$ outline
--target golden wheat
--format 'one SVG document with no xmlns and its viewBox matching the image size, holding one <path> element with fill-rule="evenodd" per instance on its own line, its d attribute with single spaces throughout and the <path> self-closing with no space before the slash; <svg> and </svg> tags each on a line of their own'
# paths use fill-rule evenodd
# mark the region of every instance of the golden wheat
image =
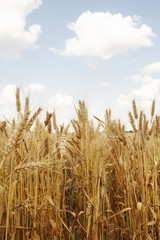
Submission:
<svg viewBox="0 0 160 240">
<path fill-rule="evenodd" d="M 32 240 L 39 239 L 43 240 L 50 239 L 56 240 L 61 239 L 112 240 L 116 239 L 121 240 L 135 239 L 139 240 L 146 239 L 160 239 L 160 230 L 159 225 L 160 213 L 159 209 L 160 203 L 159 185 L 160 175 L 160 161 L 159 154 L 160 140 L 159 136 L 160 130 L 159 116 L 155 114 L 155 100 L 152 104 L 150 120 L 141 110 L 139 116 L 135 101 L 133 99 L 133 114 L 129 111 L 129 119 L 133 132 L 128 134 L 120 120 L 116 121 L 112 118 L 110 109 L 106 111 L 104 120 L 94 117 L 99 123 L 95 128 L 93 121 L 88 118 L 88 111 L 84 101 L 80 101 L 76 110 L 77 118 L 71 120 L 67 126 L 59 126 L 56 120 L 56 113 L 47 112 L 45 122 L 37 118 L 43 109 L 39 108 L 30 118 L 29 97 L 25 98 L 24 111 L 22 111 L 23 105 L 20 101 L 20 88 L 16 90 L 16 100 L 18 116 L 10 122 L 6 120 L 0 123 L 0 224 L 0 239 Z M 70 130 L 70 124 L 74 127 Z"/>
</svg>

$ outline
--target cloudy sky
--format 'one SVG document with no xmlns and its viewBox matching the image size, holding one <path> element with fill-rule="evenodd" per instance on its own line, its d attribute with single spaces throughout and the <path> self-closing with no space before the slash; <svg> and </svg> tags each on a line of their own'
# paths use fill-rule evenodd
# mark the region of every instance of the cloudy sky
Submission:
<svg viewBox="0 0 160 240">
<path fill-rule="evenodd" d="M 160 113 L 158 106 L 160 99 L 160 0 L 140 0 L 142 1 L 118 0 L 83 0 L 79 1 L 71 0 L 0 0 L 0 104 L 1 118 L 5 117 L 9 118 L 14 115 L 15 107 L 15 92 L 16 86 L 21 87 L 22 103 L 26 95 L 30 96 L 32 108 L 33 110 L 40 106 L 51 111 L 55 108 L 61 122 L 73 117 L 74 104 L 76 105 L 79 99 L 83 99 L 86 101 L 90 114 L 103 119 L 106 108 L 111 108 L 115 118 L 120 118 L 125 122 L 127 118 L 127 113 L 131 106 L 132 99 L 135 97 L 139 110 L 150 111 L 152 100 L 156 98 L 157 104 L 157 113 Z"/>
</svg>

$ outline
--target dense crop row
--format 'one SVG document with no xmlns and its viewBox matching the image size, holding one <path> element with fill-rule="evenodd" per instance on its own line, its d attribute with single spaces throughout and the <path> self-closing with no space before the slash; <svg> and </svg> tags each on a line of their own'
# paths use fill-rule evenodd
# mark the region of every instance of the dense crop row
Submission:
<svg viewBox="0 0 160 240">
<path fill-rule="evenodd" d="M 126 133 L 125 128 L 120 121 L 111 120 L 111 110 L 106 110 L 104 122 L 97 118 L 98 126 L 94 127 L 93 120 L 88 120 L 88 113 L 84 101 L 79 101 L 79 106 L 76 110 L 77 119 L 71 120 L 70 124 L 74 130 L 70 130 L 69 125 L 65 127 L 57 125 L 55 111 L 46 113 L 46 118 L 44 122 L 38 120 L 38 116 L 43 109 L 39 108 L 31 117 L 28 96 L 25 101 L 24 111 L 21 110 L 20 91 L 18 87 L 16 92 L 17 118 L 11 122 L 5 121 L 0 122 L 0 219 L 0 239 L 35 240 L 84 239 L 104 240 L 125 239 L 160 239 L 160 141 L 160 117 L 154 114 L 155 102 L 153 101 L 151 112 L 151 119 L 147 120 L 146 115 L 141 111 L 138 115 L 135 102 L 133 100 L 133 114 L 129 112 L 129 119 L 134 133 Z"/>
</svg>

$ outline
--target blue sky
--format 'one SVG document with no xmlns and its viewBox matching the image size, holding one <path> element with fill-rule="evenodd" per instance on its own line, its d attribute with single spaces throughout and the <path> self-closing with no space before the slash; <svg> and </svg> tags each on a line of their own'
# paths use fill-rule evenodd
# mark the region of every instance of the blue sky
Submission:
<svg viewBox="0 0 160 240">
<path fill-rule="evenodd" d="M 73 116 L 74 104 L 76 105 L 79 99 L 84 99 L 88 105 L 90 113 L 103 119 L 106 108 L 112 108 L 114 118 L 121 118 L 124 123 L 128 120 L 127 114 L 131 106 L 132 99 L 135 98 L 139 109 L 150 110 L 151 104 L 153 99 L 160 100 L 160 59 L 159 55 L 160 51 L 160 15 L 159 17 L 160 3 L 158 0 L 153 1 L 145 0 L 138 1 L 122 0 L 103 1 L 87 0 L 75 1 L 71 0 L 65 1 L 45 0 L 0 0 L 0 96 L 0 109 L 2 114 L 8 118 L 14 115 L 15 107 L 14 95 L 16 86 L 20 86 L 22 93 L 22 102 L 27 94 L 30 94 L 32 106 L 33 110 L 40 105 L 51 111 L 55 107 L 60 120 L 65 122 Z"/>
</svg>

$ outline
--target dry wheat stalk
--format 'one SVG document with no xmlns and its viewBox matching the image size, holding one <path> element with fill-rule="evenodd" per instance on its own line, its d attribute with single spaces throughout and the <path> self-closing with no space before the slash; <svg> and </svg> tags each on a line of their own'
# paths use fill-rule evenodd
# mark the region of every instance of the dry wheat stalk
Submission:
<svg viewBox="0 0 160 240">
<path fill-rule="evenodd" d="M 131 112 L 129 112 L 129 116 L 130 122 L 132 127 L 135 132 L 137 131 L 135 123 L 133 116 Z"/>
<path fill-rule="evenodd" d="M 26 127 L 26 131 L 29 131 L 37 117 L 41 112 L 42 110 L 43 109 L 39 107 L 38 109 L 33 115 L 28 122 L 27 126 Z"/>
<path fill-rule="evenodd" d="M 21 119 L 18 126 L 15 128 L 12 134 L 9 139 L 5 148 L 5 152 L 3 158 L 2 162 L 1 160 L 0 168 L 1 170 L 2 165 L 4 166 L 4 170 L 6 175 L 10 174 L 11 163 L 11 159 L 8 160 L 7 157 L 12 151 L 14 147 L 16 147 L 19 143 L 21 139 L 23 131 L 24 131 L 25 127 L 26 124 L 29 116 L 29 114 L 25 113 L 27 114 L 23 117 Z"/>
<path fill-rule="evenodd" d="M 16 102 L 17 112 L 19 113 L 21 111 L 21 107 L 20 96 L 20 88 L 17 88 L 16 91 Z"/>
<path fill-rule="evenodd" d="M 70 123 L 65 127 L 64 131 L 64 135 L 67 135 L 68 134 L 69 126 L 70 128 Z"/>
<path fill-rule="evenodd" d="M 21 119 L 18 126 L 17 125 L 13 132 L 8 141 L 5 149 L 5 153 L 4 155 L 6 158 L 8 154 L 9 155 L 15 145 L 16 146 L 18 144 L 21 138 L 23 130 L 25 129 L 25 125 L 26 125 L 28 119 L 28 115 L 25 116 L 25 117 Z"/>
<path fill-rule="evenodd" d="M 24 114 L 25 116 L 25 113 L 29 113 L 30 112 L 29 107 L 29 97 L 26 97 L 25 101 L 25 105 Z"/>
<path fill-rule="evenodd" d="M 0 238 L 14 239 L 18 240 L 25 239 L 36 239 L 37 235 L 41 240 L 50 239 L 71 239 L 71 232 L 73 235 L 72 239 L 92 239 L 96 240 L 121 239 L 150 239 L 157 240 L 159 235 L 158 219 L 160 219 L 159 204 L 159 181 L 160 177 L 159 170 L 159 148 L 160 142 L 154 132 L 160 133 L 159 116 L 152 120 L 149 125 L 145 115 L 141 113 L 141 120 L 139 116 L 139 131 L 136 130 L 138 122 L 135 114 L 129 113 L 129 119 L 133 128 L 136 133 L 128 133 L 133 136 L 128 137 L 124 126 L 121 126 L 120 120 L 111 120 L 111 111 L 106 114 L 105 123 L 101 120 L 97 118 L 99 125 L 95 128 L 92 121 L 88 120 L 87 111 L 83 101 L 79 101 L 79 108 L 77 112 L 79 120 L 72 120 L 73 129 L 72 132 L 68 132 L 68 125 L 66 129 L 63 124 L 58 128 L 56 119 L 52 121 L 56 131 L 49 134 L 43 123 L 38 120 L 36 122 L 35 128 L 31 128 L 35 119 L 28 122 L 29 110 L 29 103 L 26 97 L 24 115 L 18 114 L 20 122 L 15 125 L 14 131 L 9 123 L 6 128 L 9 138 L 8 143 L 6 136 L 2 133 L 0 139 L 1 143 L 0 156 L 2 159 L 1 163 L 6 169 L 7 175 L 1 167 L 0 176 L 0 180 L 3 184 L 2 191 L 0 185 L 0 201 L 2 195 L 2 200 L 0 206 L 0 220 L 7 209 L 7 224 L 0 227 Z M 3 232 L 3 228 L 7 230 L 8 234 L 7 238 Z M 3 194 L 5 191 L 5 203 L 3 200 Z M 27 125 L 30 131 L 25 131 Z M 2 164 L 5 156 L 6 163 Z M 4 149 L 7 153 L 6 158 L 5 155 Z M 22 123 L 26 118 L 26 123 Z M 15 141 L 8 147 L 13 140 Z M 48 121 L 47 128 L 50 123 Z"/>
<path fill-rule="evenodd" d="M 54 130 L 57 130 L 58 127 L 56 121 L 56 115 L 54 110 L 53 112 L 53 126 Z"/>
<path fill-rule="evenodd" d="M 160 123 L 159 118 L 156 114 L 156 127 L 155 125 L 156 132 L 157 137 L 158 136 L 160 132 Z"/>
<path fill-rule="evenodd" d="M 91 197 L 90 202 L 89 200 L 88 205 L 86 209 L 86 214 L 88 217 L 91 213 L 92 208 L 93 204 L 93 199 L 95 198 Z"/>
<path fill-rule="evenodd" d="M 44 157 L 49 154 L 49 138 L 47 135 L 44 141 Z"/>
<path fill-rule="evenodd" d="M 30 162 L 29 162 L 25 164 L 19 165 L 16 167 L 15 168 L 13 171 L 14 172 L 19 172 L 23 170 L 27 170 L 31 169 L 33 170 L 35 168 L 45 168 L 52 164 L 51 162 L 45 160 L 45 161 Z"/>
<path fill-rule="evenodd" d="M 140 112 L 139 121 L 139 131 L 142 131 L 142 123 L 143 115 L 143 111 Z"/>
<path fill-rule="evenodd" d="M 149 131 L 149 135 L 150 137 L 153 133 L 155 129 L 155 120 L 153 120 L 152 125 Z"/>
<path fill-rule="evenodd" d="M 155 100 L 154 99 L 152 103 L 151 114 L 152 119 L 153 118 L 155 111 Z"/>
<path fill-rule="evenodd" d="M 51 120 L 52 114 L 53 113 L 49 113 L 47 110 L 46 114 L 46 118 L 44 122 L 44 125 L 47 126 L 49 122 L 50 118 Z"/>
<path fill-rule="evenodd" d="M 138 119 L 137 107 L 136 106 L 135 100 L 133 100 L 132 104 L 133 102 L 133 110 L 135 119 Z"/>
<path fill-rule="evenodd" d="M 5 219 L 3 219 L 3 215 L 6 211 L 6 206 L 5 197 L 4 186 L 3 188 L 0 184 L 0 224 L 1 226 L 2 222 L 5 222 Z"/>
</svg>

